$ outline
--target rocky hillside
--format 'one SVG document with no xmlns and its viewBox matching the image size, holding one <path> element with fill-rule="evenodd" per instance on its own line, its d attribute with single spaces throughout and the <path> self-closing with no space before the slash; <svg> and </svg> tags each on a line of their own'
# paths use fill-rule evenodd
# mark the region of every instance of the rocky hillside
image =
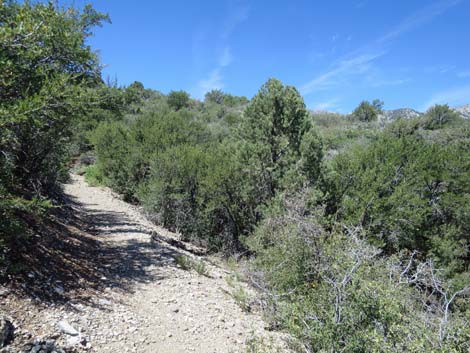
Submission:
<svg viewBox="0 0 470 353">
<path fill-rule="evenodd" d="M 399 118 L 412 119 L 420 116 L 424 114 L 423 112 L 420 112 L 410 108 L 398 108 L 400 109 L 384 110 L 379 119 L 388 122 L 393 121 Z M 452 108 L 457 112 L 465 119 L 470 119 L 470 104 Z M 331 116 L 335 116 L 342 115 L 337 113 L 325 111 L 318 111 L 320 110 L 314 111 L 312 109 L 311 113 L 313 116 L 317 115 L 317 116 L 321 115 L 326 116 L 330 115 Z"/>
<path fill-rule="evenodd" d="M 424 113 L 421 113 L 413 109 L 409 108 L 399 108 L 401 109 L 388 110 L 384 110 L 382 115 L 382 119 L 388 121 L 392 121 L 401 118 L 409 119 L 421 116 Z"/>
<path fill-rule="evenodd" d="M 464 119 L 470 119 L 470 104 L 466 105 L 465 105 L 458 107 L 454 108 L 454 110 L 458 112 Z"/>
</svg>

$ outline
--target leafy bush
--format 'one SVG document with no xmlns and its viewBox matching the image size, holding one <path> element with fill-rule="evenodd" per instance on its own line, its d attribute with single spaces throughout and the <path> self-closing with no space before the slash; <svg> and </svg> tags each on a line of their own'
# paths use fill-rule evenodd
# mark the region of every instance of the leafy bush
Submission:
<svg viewBox="0 0 470 353">
<path fill-rule="evenodd" d="M 327 352 L 421 352 L 425 351 L 464 352 L 468 347 L 469 330 L 465 323 L 465 313 L 457 307 L 449 311 L 449 299 L 454 293 L 462 299 L 460 308 L 469 302 L 464 295 L 470 294 L 470 287 L 461 291 L 443 289 L 447 286 L 437 278 L 436 271 L 431 264 L 417 262 L 414 257 L 384 257 L 380 249 L 369 243 L 367 233 L 359 227 L 351 227 L 339 224 L 326 228 L 321 223 L 322 209 L 310 207 L 311 198 L 311 193 L 282 198 L 271 206 L 271 215 L 262 222 L 248 242 L 255 254 L 253 280 L 257 287 L 262 289 L 269 306 L 270 318 L 276 326 L 286 329 L 298 339 L 294 346 L 298 351 Z"/>
<path fill-rule="evenodd" d="M 424 119 L 423 125 L 425 129 L 433 130 L 442 128 L 457 121 L 461 119 L 458 113 L 450 109 L 448 105 L 435 105 L 428 110 L 425 115 L 423 119 Z"/>
<path fill-rule="evenodd" d="M 439 266 L 447 268 L 449 275 L 467 271 L 470 262 L 469 243 L 468 239 L 470 220 L 469 197 L 470 183 L 470 150 L 464 138 L 445 145 L 428 138 L 415 128 L 405 129 L 400 121 L 398 126 L 390 128 L 375 141 L 365 146 L 357 146 L 349 151 L 336 157 L 333 162 L 330 183 L 324 190 L 329 195 L 330 213 L 347 222 L 363 226 L 368 230 L 376 245 L 382 248 L 389 254 L 405 249 L 420 251 L 424 255 L 434 255 Z"/>
<path fill-rule="evenodd" d="M 92 186 L 96 186 L 105 185 L 105 183 L 102 177 L 102 173 L 101 173 L 96 165 L 91 165 L 87 167 L 86 166 L 84 177 L 85 175 L 85 180 L 88 184 Z"/>
<path fill-rule="evenodd" d="M 362 101 L 352 114 L 353 118 L 359 121 L 366 122 L 370 122 L 378 120 L 378 115 L 382 112 L 383 102 L 377 99 L 371 103 L 367 101 Z"/>
<path fill-rule="evenodd" d="M 184 91 L 171 91 L 168 95 L 168 104 L 170 107 L 176 111 L 180 110 L 180 109 L 188 107 L 190 102 L 190 97 L 188 93 Z"/>
<path fill-rule="evenodd" d="M 316 165 L 322 157 L 320 137 L 309 127 L 308 115 L 301 97 L 293 87 L 284 87 L 278 80 L 270 80 L 248 106 L 243 119 L 237 124 L 238 117 L 233 110 L 230 120 L 220 119 L 218 109 L 213 110 L 214 104 L 226 110 L 225 104 L 212 102 L 222 93 L 215 92 L 200 112 L 200 107 L 173 111 L 164 106 L 151 112 L 141 112 L 124 121 L 102 123 L 94 132 L 93 139 L 97 155 L 97 169 L 108 184 L 129 200 L 141 202 L 153 219 L 171 229 L 179 231 L 185 239 L 199 242 L 215 250 L 240 250 L 240 237 L 247 235 L 261 218 L 263 205 L 273 197 L 277 189 L 285 188 L 296 179 L 306 180 L 306 174 L 313 180 L 318 178 L 319 170 Z M 302 166 L 297 162 L 302 158 Z M 224 101 L 228 95 L 222 95 Z"/>
<path fill-rule="evenodd" d="M 252 169 L 260 168 L 257 183 L 259 188 L 265 188 L 261 197 L 263 201 L 273 197 L 277 190 L 281 188 L 282 179 L 300 156 L 300 148 L 304 134 L 310 129 L 310 119 L 302 98 L 296 89 L 291 86 L 283 86 L 281 82 L 275 79 L 269 79 L 260 89 L 258 93 L 252 100 L 245 110 L 244 117 L 239 131 L 240 137 L 244 143 L 241 157 L 247 165 L 254 165 Z"/>
<path fill-rule="evenodd" d="M 23 220 L 28 213 L 41 213 L 48 200 L 44 199 L 58 190 L 58 182 L 67 179 L 67 166 L 70 142 L 72 137 L 72 127 L 89 108 L 88 103 L 92 88 L 96 86 L 100 80 L 100 67 L 96 55 L 85 42 L 91 34 L 91 28 L 99 24 L 108 17 L 97 12 L 90 6 L 85 6 L 82 12 L 72 9 L 59 8 L 51 2 L 47 4 L 26 2 L 6 1 L 0 7 L 0 100 L 0 239 L 4 240 L 10 235 L 23 233 L 21 226 L 26 224 Z"/>
</svg>

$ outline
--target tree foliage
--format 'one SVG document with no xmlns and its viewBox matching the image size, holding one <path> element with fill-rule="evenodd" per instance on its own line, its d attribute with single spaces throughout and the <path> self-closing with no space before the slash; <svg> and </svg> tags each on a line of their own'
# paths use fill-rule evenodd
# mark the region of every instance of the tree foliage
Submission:
<svg viewBox="0 0 470 353">
<path fill-rule="evenodd" d="M 302 98 L 296 89 L 291 86 L 283 86 L 281 82 L 275 79 L 269 79 L 260 89 L 258 93 L 251 101 L 244 113 L 244 117 L 239 132 L 240 137 L 244 144 L 243 157 L 247 165 L 254 165 L 253 169 L 257 169 L 259 173 L 256 182 L 259 188 L 265 189 L 263 199 L 270 199 L 280 189 L 282 181 L 288 171 L 300 157 L 302 140 L 304 135 L 311 127 L 309 116 Z"/>
<path fill-rule="evenodd" d="M 464 301 L 470 293 L 470 286 L 450 289 L 431 262 L 419 262 L 415 256 L 403 253 L 388 257 L 368 241 L 368 234 L 363 228 L 339 223 L 333 228 L 325 227 L 321 219 L 322 209 L 310 206 L 315 193 L 311 191 L 279 199 L 271 205 L 268 217 L 263 221 L 249 240 L 249 245 L 256 255 L 253 262 L 255 267 L 250 281 L 264 294 L 263 299 L 268 303 L 268 317 L 272 324 L 287 330 L 298 339 L 293 348 L 300 352 L 465 352 L 468 348 L 469 332 L 464 309 L 449 310 L 449 304 L 457 298 Z"/>
<path fill-rule="evenodd" d="M 98 167 L 108 184 L 123 194 L 127 199 L 141 202 L 155 220 L 172 229 L 180 231 L 185 238 L 201 242 L 214 249 L 224 249 L 232 251 L 241 247 L 240 237 L 247 236 L 253 227 L 262 218 L 262 208 L 286 182 L 288 177 L 297 173 L 315 179 L 320 174 L 316 164 L 321 158 L 321 141 L 313 130 L 309 131 L 309 118 L 302 99 L 294 87 L 284 87 L 278 80 L 269 80 L 247 107 L 242 117 L 237 107 L 245 105 L 244 98 L 231 98 L 228 104 L 226 98 L 231 96 L 215 91 L 208 93 L 204 106 L 177 110 L 170 102 L 175 93 L 170 93 L 167 98 L 169 107 L 162 106 L 151 113 L 136 114 L 129 122 L 114 122 L 103 124 L 97 129 L 93 139 L 98 157 Z M 232 100 L 238 101 L 239 105 L 233 106 Z"/>
<path fill-rule="evenodd" d="M 444 267 L 452 274 L 466 272 L 470 263 L 469 242 L 468 238 L 470 221 L 469 197 L 470 183 L 470 150 L 465 140 L 456 140 L 443 143 L 429 139 L 418 131 L 411 129 L 406 133 L 391 125 L 390 129 L 369 145 L 357 147 L 346 153 L 339 155 L 333 162 L 332 185 L 329 186 L 330 200 L 334 200 L 336 217 L 362 226 L 370 230 L 371 238 L 389 254 L 404 249 L 417 250 L 424 255 L 434 255 L 439 265 Z M 413 121 L 405 125 L 414 125 Z"/>
<path fill-rule="evenodd" d="M 96 86 L 100 81 L 100 67 L 96 55 L 86 43 L 93 27 L 107 20 L 106 16 L 95 11 L 91 6 L 87 6 L 80 12 L 72 8 L 65 9 L 55 6 L 52 2 L 47 4 L 9 1 L 0 5 L 0 182 L 2 193 L 0 205 L 3 220 L 10 224 L 17 224 L 22 222 L 10 220 L 24 211 L 33 209 L 34 197 L 44 196 L 55 190 L 58 181 L 64 179 L 67 174 L 68 147 L 72 134 L 72 127 L 83 114 L 88 110 L 90 98 L 89 88 Z"/>
<path fill-rule="evenodd" d="M 424 126 L 426 129 L 433 130 L 442 128 L 450 124 L 454 123 L 460 119 L 459 115 L 454 111 L 450 109 L 448 105 L 436 105 L 428 109 L 425 115 L 424 120 Z"/>
<path fill-rule="evenodd" d="M 359 121 L 366 122 L 372 122 L 378 120 L 378 115 L 382 112 L 383 102 L 377 99 L 376 99 L 371 103 L 367 101 L 362 101 L 357 108 L 353 111 L 352 116 Z"/>
<path fill-rule="evenodd" d="M 177 111 L 181 109 L 186 108 L 189 106 L 190 101 L 190 97 L 188 93 L 184 91 L 171 91 L 168 95 L 168 105 L 173 109 Z"/>
</svg>

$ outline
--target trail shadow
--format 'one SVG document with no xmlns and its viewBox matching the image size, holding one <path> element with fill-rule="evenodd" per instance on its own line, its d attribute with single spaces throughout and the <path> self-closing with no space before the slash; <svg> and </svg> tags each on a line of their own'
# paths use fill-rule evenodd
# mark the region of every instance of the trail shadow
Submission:
<svg viewBox="0 0 470 353">
<path fill-rule="evenodd" d="M 129 219 L 125 213 L 90 210 L 74 198 L 64 194 L 64 206 L 57 209 L 46 222 L 38 222 L 34 229 L 35 236 L 17 242 L 9 255 L 10 264 L 20 264 L 13 275 L 2 279 L 17 295 L 32 298 L 33 302 L 60 303 L 70 302 L 91 305 L 98 305 L 92 299 L 97 295 L 105 294 L 109 288 L 132 292 L 136 284 L 161 280 L 163 271 L 156 271 L 154 267 L 174 266 L 174 258 L 178 253 L 170 248 L 150 241 L 150 236 L 144 237 L 124 238 L 123 242 L 105 241 L 117 233 L 124 234 L 128 233 L 150 235 L 140 224 Z"/>
</svg>

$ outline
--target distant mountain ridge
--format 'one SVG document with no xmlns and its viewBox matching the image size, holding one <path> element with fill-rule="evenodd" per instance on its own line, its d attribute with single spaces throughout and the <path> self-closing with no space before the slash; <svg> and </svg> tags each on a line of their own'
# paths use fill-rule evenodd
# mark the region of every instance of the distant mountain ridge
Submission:
<svg viewBox="0 0 470 353">
<path fill-rule="evenodd" d="M 411 108 L 398 108 L 400 109 L 384 110 L 379 117 L 380 120 L 388 121 L 392 121 L 401 118 L 410 119 L 418 117 L 425 114 L 422 112 L 420 112 Z M 455 111 L 464 119 L 470 119 L 470 104 L 466 104 L 468 105 L 464 105 L 457 107 L 450 107 Z M 333 115 L 344 115 L 337 113 L 328 111 L 320 110 L 310 111 L 314 115 L 330 114 Z"/>
<path fill-rule="evenodd" d="M 470 119 L 470 104 L 466 105 L 464 105 L 459 107 L 453 108 L 456 112 L 457 112 L 465 119 Z"/>
<path fill-rule="evenodd" d="M 382 119 L 387 121 L 391 121 L 395 120 L 399 118 L 411 119 L 423 115 L 423 113 L 422 113 L 410 108 L 399 108 L 401 109 L 388 110 L 384 110 L 382 115 L 381 116 Z"/>
<path fill-rule="evenodd" d="M 403 118 L 408 119 L 418 117 L 424 114 L 423 112 L 420 112 L 410 108 L 399 108 L 401 109 L 388 110 L 384 110 L 382 116 L 388 121 L 392 121 L 398 118 Z M 465 105 L 457 107 L 450 107 L 455 111 L 464 119 L 470 119 L 470 105 Z"/>
</svg>

